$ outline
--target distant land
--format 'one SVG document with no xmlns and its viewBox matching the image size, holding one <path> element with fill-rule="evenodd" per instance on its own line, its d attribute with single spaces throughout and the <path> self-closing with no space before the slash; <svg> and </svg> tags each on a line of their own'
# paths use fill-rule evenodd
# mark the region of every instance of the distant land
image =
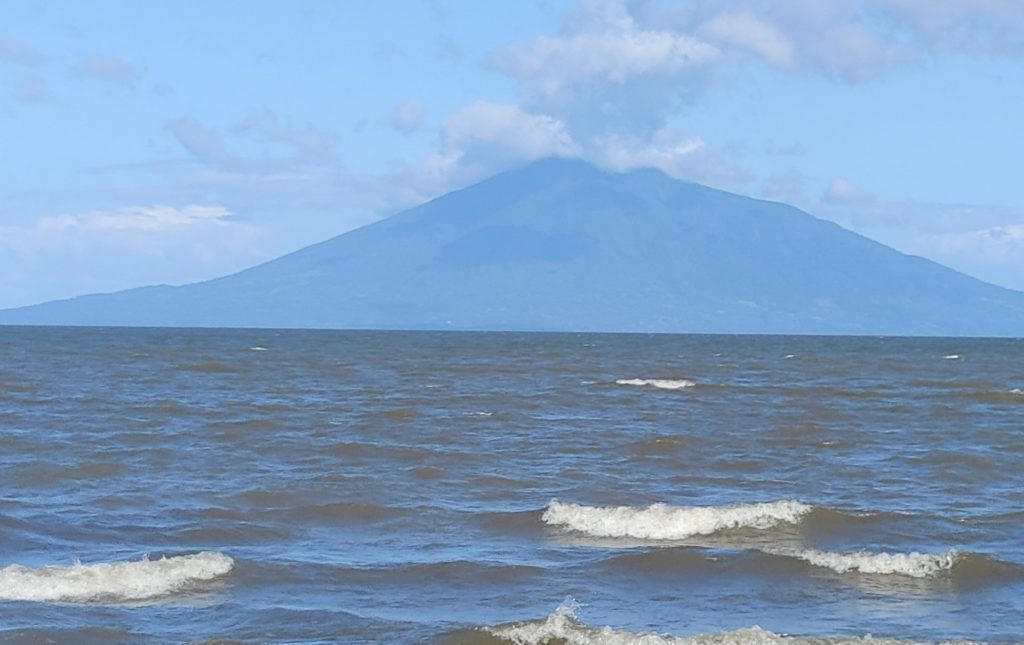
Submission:
<svg viewBox="0 0 1024 645">
<path fill-rule="evenodd" d="M 0 311 L 0 324 L 375 329 L 418 329 L 971 336 L 1024 336 L 1024 294 L 980 281 L 920 257 L 909 256 L 788 205 L 749 198 L 674 179 L 654 169 L 609 174 L 581 161 L 549 159 L 507 172 L 361 228 L 232 275 L 186 286 L 152 286 Z"/>
</svg>

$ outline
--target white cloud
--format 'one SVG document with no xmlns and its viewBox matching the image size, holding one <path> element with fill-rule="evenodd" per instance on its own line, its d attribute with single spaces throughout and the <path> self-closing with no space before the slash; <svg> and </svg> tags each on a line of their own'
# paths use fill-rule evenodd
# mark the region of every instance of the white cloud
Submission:
<svg viewBox="0 0 1024 645">
<path fill-rule="evenodd" d="M 808 74 L 861 83 L 896 66 L 916 63 L 942 53 L 967 50 L 969 40 L 981 41 L 1005 29 L 1024 36 L 1024 22 L 1017 19 L 1024 4 L 999 0 L 951 0 L 946 4 L 911 0 L 865 0 L 861 2 L 822 2 L 815 0 L 695 0 L 691 2 L 604 0 L 581 0 L 566 18 L 557 33 L 534 37 L 500 47 L 490 55 L 490 66 L 515 80 L 520 88 L 520 111 L 557 121 L 561 132 L 580 149 L 580 156 L 615 168 L 650 163 L 679 176 L 738 176 L 719 155 L 717 171 L 697 173 L 697 158 L 712 159 L 706 148 L 698 154 L 663 139 L 668 123 L 685 123 L 685 109 L 723 77 L 736 80 L 736 71 L 755 59 L 789 74 Z M 826 197 L 836 201 L 870 199 L 866 192 L 854 193 L 840 181 L 830 188 Z M 940 39 L 942 30 L 958 32 L 960 36 Z M 492 155 L 503 142 L 496 138 L 490 147 Z M 1009 25 L 996 29 L 1000 17 Z M 740 188 L 734 182 L 725 188 Z M 517 140 L 508 145 L 522 147 Z"/>
<path fill-rule="evenodd" d="M 608 117 L 642 101 L 641 94 L 651 94 L 651 85 L 658 87 L 656 102 L 659 106 L 670 102 L 681 90 L 686 78 L 716 60 L 720 53 L 716 47 L 693 35 L 654 27 L 644 28 L 639 26 L 623 2 L 610 0 L 584 2 L 564 25 L 561 33 L 555 36 L 540 36 L 522 43 L 510 44 L 495 51 L 491 57 L 491 66 L 517 80 L 522 90 L 528 107 L 561 115 L 586 105 Z"/>
<path fill-rule="evenodd" d="M 1011 243 L 1024 242 L 1024 223 L 1014 225 L 995 227 L 981 230 L 977 233 L 983 238 L 998 243 Z"/>
<path fill-rule="evenodd" d="M 574 157 L 580 155 L 580 147 L 572 140 L 563 122 L 548 115 L 524 112 L 516 105 L 483 101 L 477 101 L 461 109 L 446 120 L 441 127 L 442 147 L 441 160 L 488 167 L 492 170 L 510 162 L 524 162 L 550 156 Z"/>
<path fill-rule="evenodd" d="M 545 97 L 552 97 L 563 92 L 570 92 L 594 82 L 621 84 L 636 76 L 672 76 L 682 71 L 702 65 L 717 57 L 718 49 L 693 37 L 663 31 L 639 30 L 627 15 L 600 33 L 569 34 L 557 37 L 541 36 L 523 45 L 512 45 L 496 52 L 493 58 L 494 67 L 516 78 L 529 92 Z"/>
<path fill-rule="evenodd" d="M 912 52 L 905 40 L 905 30 L 896 30 L 891 19 L 881 13 L 886 0 L 866 0 L 862 2 L 822 2 L 818 0 L 726 0 L 680 3 L 653 0 L 635 5 L 636 21 L 644 26 L 654 24 L 677 33 L 697 33 L 722 51 L 721 63 L 741 65 L 745 57 L 753 56 L 778 69 L 793 73 L 815 73 L 852 81 L 862 80 L 894 64 L 904 63 L 913 59 Z"/>
<path fill-rule="evenodd" d="M 135 206 L 45 217 L 28 226 L 0 226 L 0 308 L 23 305 L 85 293 L 112 291 L 146 284 L 187 283 L 231 273 L 270 258 L 259 243 L 263 231 L 251 224 L 233 219 L 225 207 L 218 205 L 189 205 L 181 207 L 158 206 Z"/>
<path fill-rule="evenodd" d="M 987 257 L 990 261 L 995 259 L 1004 260 L 1013 259 L 1024 265 L 1024 223 L 1014 223 L 957 232 L 943 232 L 926 234 L 925 238 L 934 244 L 938 252 L 945 254 L 965 254 L 978 257 Z"/>
<path fill-rule="evenodd" d="M 794 65 L 794 47 L 792 42 L 775 27 L 747 10 L 732 12 L 724 12 L 713 17 L 701 26 L 701 32 L 714 40 L 746 49 L 760 56 L 776 67 L 789 68 Z"/>
<path fill-rule="evenodd" d="M 595 161 L 605 168 L 616 171 L 624 171 L 639 167 L 653 167 L 678 178 L 687 178 L 692 171 L 687 162 L 706 148 L 701 138 L 685 136 L 672 127 L 665 127 L 658 131 L 648 140 L 617 134 L 611 134 L 597 139 L 591 155 Z"/>
<path fill-rule="evenodd" d="M 988 282 L 1024 291 L 1024 210 L 976 204 L 949 204 L 890 200 L 874 197 L 868 200 L 827 201 L 823 198 L 818 204 L 803 204 L 808 210 L 903 252 L 928 258 Z"/>
<path fill-rule="evenodd" d="M 1017 56 L 1024 54 L 1024 3 L 1017 0 L 876 0 L 880 6 L 899 26 L 913 34 L 918 45 L 934 51 L 959 51 L 974 55 L 994 55 Z"/>
<path fill-rule="evenodd" d="M 819 0 L 728 0 L 680 2 L 652 0 L 629 5 L 636 24 L 642 29 L 654 27 L 677 34 L 697 34 L 722 51 L 721 63 L 741 61 L 739 54 L 749 54 L 785 72 L 815 74 L 857 83 L 867 80 L 898 66 L 921 63 L 929 59 L 951 53 L 979 56 L 1024 56 L 1024 4 L 1016 0 L 863 0 L 856 2 L 823 2 Z"/>
<path fill-rule="evenodd" d="M 229 226 L 230 222 L 226 219 L 232 214 L 223 206 L 186 205 L 180 209 L 165 205 L 128 207 L 112 211 L 92 211 L 84 214 L 51 216 L 40 219 L 36 227 L 41 231 L 51 233 L 78 231 L 148 231 L 153 232 L 196 225 Z"/>
<path fill-rule="evenodd" d="M 989 282 L 1024 291 L 1024 221 L 1014 223 L 958 232 L 943 232 L 923 234 L 913 242 L 913 252 L 925 254 L 942 263 Z"/>
</svg>

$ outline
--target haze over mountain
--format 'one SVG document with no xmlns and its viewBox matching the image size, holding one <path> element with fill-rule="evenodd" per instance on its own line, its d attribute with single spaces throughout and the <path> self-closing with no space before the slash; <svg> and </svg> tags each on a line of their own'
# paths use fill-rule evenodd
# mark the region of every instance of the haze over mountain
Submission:
<svg viewBox="0 0 1024 645">
<path fill-rule="evenodd" d="M 377 222 L 231 276 L 180 287 L 158 286 L 64 300 L 0 312 L 0 324 L 448 329 L 571 330 L 749 333 L 1024 336 L 1024 294 L 985 283 L 922 258 L 908 256 L 790 206 L 748 198 L 673 179 L 654 169 L 611 174 L 579 161 L 549 159 L 500 175 Z"/>
</svg>

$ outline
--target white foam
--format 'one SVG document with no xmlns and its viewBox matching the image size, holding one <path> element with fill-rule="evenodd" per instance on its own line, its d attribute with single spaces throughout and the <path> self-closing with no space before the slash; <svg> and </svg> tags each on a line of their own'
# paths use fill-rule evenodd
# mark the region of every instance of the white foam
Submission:
<svg viewBox="0 0 1024 645">
<path fill-rule="evenodd" d="M 614 382 L 619 385 L 646 386 L 662 389 L 675 390 L 690 388 L 696 386 L 696 382 L 686 379 L 643 379 L 636 378 L 632 379 L 619 379 Z"/>
<path fill-rule="evenodd" d="M 575 613 L 580 606 L 573 601 L 567 601 L 544 620 L 526 622 L 503 626 L 486 628 L 486 632 L 516 645 L 542 645 L 554 642 L 563 642 L 567 645 L 915 645 L 915 641 L 871 637 L 814 637 L 783 635 L 771 632 L 756 626 L 733 631 L 689 636 L 676 636 L 646 632 L 635 632 L 607 627 L 597 628 L 588 626 L 577 619 Z M 967 645 L 970 641 L 956 641 L 962 644 Z"/>
<path fill-rule="evenodd" d="M 959 553 L 953 550 L 936 554 L 914 552 L 906 553 L 880 553 L 863 551 L 851 553 L 828 552 L 809 549 L 790 551 L 766 551 L 766 552 L 800 559 L 816 566 L 829 568 L 839 573 L 856 572 L 870 574 L 901 575 L 919 578 L 934 577 L 953 568 L 960 557 Z"/>
<path fill-rule="evenodd" d="M 1018 388 L 1014 388 L 1010 390 L 1011 395 L 1012 394 L 1021 395 L 1024 395 L 1024 389 Z"/>
<path fill-rule="evenodd" d="M 228 573 L 233 567 L 233 559 L 218 552 L 202 552 L 194 554 L 162 558 L 155 560 L 128 561 L 85 565 L 77 562 L 70 566 L 47 566 L 35 569 L 14 564 L 0 569 L 0 599 L 47 602 L 130 601 L 151 599 L 171 594 L 194 582 L 211 580 Z"/>
<path fill-rule="evenodd" d="M 784 500 L 774 502 L 706 507 L 679 507 L 658 503 L 645 508 L 623 507 L 591 507 L 552 500 L 542 516 L 543 522 L 596 537 L 628 538 L 662 540 L 676 540 L 698 535 L 708 535 L 724 529 L 747 528 L 766 529 L 781 523 L 797 523 L 813 507 L 796 501 Z"/>
<path fill-rule="evenodd" d="M 591 628 L 579 622 L 575 614 L 580 607 L 575 601 L 567 600 L 543 621 L 531 621 L 500 627 L 492 627 L 485 630 L 493 635 L 518 645 L 541 645 L 555 641 L 573 645 L 674 645 L 683 641 L 670 637 L 653 634 L 634 633 L 609 627 L 599 628 Z"/>
<path fill-rule="evenodd" d="M 252 351 L 268 351 L 266 347 L 258 346 L 254 346 L 249 348 Z"/>
<path fill-rule="evenodd" d="M 957 354 L 952 354 L 944 356 L 944 359 L 949 360 L 958 360 L 962 357 L 961 356 Z"/>
</svg>

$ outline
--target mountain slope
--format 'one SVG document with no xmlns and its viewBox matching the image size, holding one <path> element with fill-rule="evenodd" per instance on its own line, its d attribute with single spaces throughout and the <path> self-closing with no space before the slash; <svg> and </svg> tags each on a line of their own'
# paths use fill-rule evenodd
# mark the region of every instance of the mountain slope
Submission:
<svg viewBox="0 0 1024 645">
<path fill-rule="evenodd" d="M 78 298 L 0 312 L 0 323 L 201 326 L 496 329 L 957 335 L 1024 335 L 1024 294 L 987 284 L 923 259 L 903 254 L 789 206 L 747 198 L 672 179 L 653 169 L 614 175 L 577 161 L 546 160 L 497 176 L 386 219 L 234 275 L 182 287 L 151 287 Z"/>
</svg>

